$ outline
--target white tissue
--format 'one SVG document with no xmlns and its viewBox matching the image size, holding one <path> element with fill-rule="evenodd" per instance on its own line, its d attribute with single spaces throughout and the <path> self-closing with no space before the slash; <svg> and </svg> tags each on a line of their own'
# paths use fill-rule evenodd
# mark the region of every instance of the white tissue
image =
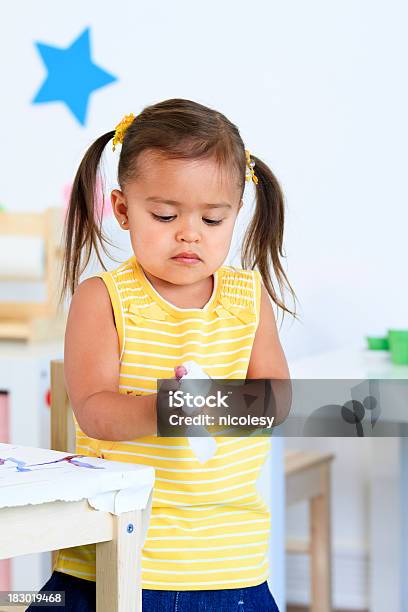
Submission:
<svg viewBox="0 0 408 612">
<path fill-rule="evenodd" d="M 217 444 L 213 437 L 204 426 L 189 426 L 186 431 L 189 444 L 200 463 L 204 463 L 210 459 L 215 455 L 217 448 Z M 187 361 L 182 364 L 188 372 L 181 379 L 182 382 L 181 387 L 184 393 L 190 392 L 195 395 L 199 393 L 203 395 L 207 394 L 211 387 L 211 379 L 201 367 L 195 361 Z M 196 411 L 195 407 L 189 407 L 185 406 L 182 411 L 189 416 Z M 194 383 L 189 387 L 188 379 L 200 379 L 200 383 Z M 201 436 L 189 436 L 189 431 L 199 432 Z"/>
<path fill-rule="evenodd" d="M 211 387 L 211 379 L 201 367 L 195 361 L 187 361 L 182 364 L 188 373 L 181 378 L 182 382 L 181 387 L 183 393 L 190 393 L 194 395 L 200 394 L 206 396 Z M 196 412 L 198 408 L 194 407 L 183 406 L 183 411 L 190 416 Z M 195 380 L 200 379 L 200 382 L 188 383 L 189 380 Z"/>
</svg>

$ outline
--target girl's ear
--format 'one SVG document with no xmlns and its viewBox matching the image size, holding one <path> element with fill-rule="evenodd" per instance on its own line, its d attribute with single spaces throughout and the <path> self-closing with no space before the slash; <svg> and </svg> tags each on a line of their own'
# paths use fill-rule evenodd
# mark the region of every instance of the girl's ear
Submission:
<svg viewBox="0 0 408 612">
<path fill-rule="evenodd" d="M 120 189 L 114 189 L 111 193 L 111 197 L 112 209 L 118 219 L 118 215 L 120 216 L 127 215 L 127 208 L 126 199 L 123 193 Z"/>
<path fill-rule="evenodd" d="M 125 197 L 122 191 L 118 189 L 114 189 L 111 193 L 111 199 L 112 209 L 114 214 L 120 225 L 123 229 L 127 229 L 128 215 L 127 205 Z"/>
</svg>

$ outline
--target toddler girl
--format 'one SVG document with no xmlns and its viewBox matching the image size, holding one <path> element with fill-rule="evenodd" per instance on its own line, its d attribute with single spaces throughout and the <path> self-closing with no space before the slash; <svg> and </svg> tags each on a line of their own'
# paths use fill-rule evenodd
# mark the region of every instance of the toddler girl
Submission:
<svg viewBox="0 0 408 612">
<path fill-rule="evenodd" d="M 284 219 L 283 194 L 269 166 L 246 150 L 237 127 L 221 113 L 190 100 L 171 99 L 146 107 L 138 116 L 126 115 L 117 128 L 99 137 L 86 152 L 75 177 L 65 228 L 65 254 L 62 295 L 68 290 L 73 294 L 67 323 L 64 361 L 67 390 L 75 417 L 77 452 L 107 459 L 153 465 L 156 473 L 150 521 L 142 552 L 142 590 L 143 611 L 231 611 L 278 610 L 267 584 L 270 512 L 254 486 L 271 444 L 269 437 L 216 437 L 216 451 L 206 463 L 200 463 L 184 437 L 157 437 L 156 381 L 174 377 L 175 368 L 190 360 L 196 363 L 212 379 L 289 378 L 289 371 L 278 337 L 271 300 L 284 312 L 293 313 L 275 291 L 274 276 L 281 293 L 285 285 L 296 298 L 281 265 Z M 105 271 L 78 284 L 93 247 L 102 265 L 100 247 L 107 250 L 95 201 L 96 183 L 101 155 L 113 138 L 113 148 L 121 145 L 118 169 L 118 188 L 111 193 L 113 211 L 120 227 L 130 234 L 133 255 L 112 271 Z M 59 551 L 53 574 L 42 590 L 66 590 L 67 610 L 95 610 L 95 544 Z M 242 268 L 223 265 L 229 251 L 233 230 L 240 210 L 246 181 L 252 181 L 256 194 L 256 208 L 242 244 Z"/>
</svg>

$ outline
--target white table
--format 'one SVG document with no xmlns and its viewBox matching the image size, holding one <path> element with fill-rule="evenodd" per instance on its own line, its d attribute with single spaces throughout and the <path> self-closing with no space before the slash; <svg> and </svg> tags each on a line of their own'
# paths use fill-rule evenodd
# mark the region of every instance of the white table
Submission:
<svg viewBox="0 0 408 612">
<path fill-rule="evenodd" d="M 96 583 L 98 612 L 141 612 L 141 550 L 148 526 L 154 480 L 154 471 L 152 467 L 109 461 L 93 457 L 75 456 L 71 461 L 67 461 L 68 454 L 46 449 L 0 444 L 0 552 L 0 559 L 92 543 L 96 543 Z"/>
<path fill-rule="evenodd" d="M 370 612 L 408 612 L 408 583 L 406 579 L 408 568 L 408 529 L 405 523 L 408 512 L 408 438 L 377 438 L 371 438 L 372 446 L 372 463 L 373 467 L 370 484 L 370 549 Z M 369 351 L 357 346 L 355 347 L 318 354 L 294 361 L 289 364 L 292 379 L 408 379 L 408 366 L 396 365 L 391 363 L 389 351 Z M 396 461 L 398 472 L 397 479 L 391 478 Z M 403 415 L 399 406 L 397 413 L 400 419 Z M 408 405 L 405 417 L 408 422 Z"/>
</svg>

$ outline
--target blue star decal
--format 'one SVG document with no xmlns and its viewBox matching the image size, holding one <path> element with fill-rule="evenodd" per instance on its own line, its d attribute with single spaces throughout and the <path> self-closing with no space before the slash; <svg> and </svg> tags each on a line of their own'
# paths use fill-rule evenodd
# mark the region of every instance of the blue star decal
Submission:
<svg viewBox="0 0 408 612">
<path fill-rule="evenodd" d="M 85 125 L 88 110 L 89 96 L 93 91 L 117 80 L 117 78 L 92 62 L 90 44 L 90 31 L 88 27 L 68 48 L 59 48 L 39 43 L 35 43 L 48 72 L 48 75 L 33 100 L 33 104 L 37 104 L 58 101 L 65 103 L 81 125 Z"/>
</svg>

